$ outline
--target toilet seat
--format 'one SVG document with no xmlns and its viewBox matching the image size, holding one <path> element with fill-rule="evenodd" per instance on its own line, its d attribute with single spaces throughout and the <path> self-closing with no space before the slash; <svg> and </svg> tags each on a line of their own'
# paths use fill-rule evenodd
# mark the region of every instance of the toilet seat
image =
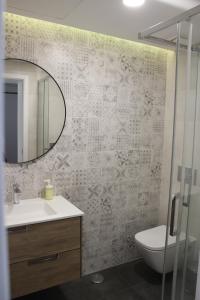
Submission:
<svg viewBox="0 0 200 300">
<path fill-rule="evenodd" d="M 176 247 L 177 243 L 176 240 L 176 236 L 168 236 L 168 245 L 165 250 L 166 232 L 166 228 L 165 224 L 160 226 L 156 227 L 140 232 L 135 235 L 135 241 L 138 252 L 144 260 L 148 266 L 149 266 L 158 273 L 163 274 L 163 270 L 167 273 L 172 272 L 174 267 L 174 260 L 176 253 Z M 180 241 L 179 245 L 180 245 L 179 251 L 180 251 L 179 259 L 180 263 L 184 255 L 184 253 L 186 237 L 185 233 L 181 232 L 180 237 Z M 189 243 L 190 249 L 194 249 L 196 240 L 193 236 L 189 236 Z M 165 269 L 163 269 L 164 264 L 165 264 Z"/>
<path fill-rule="evenodd" d="M 143 231 L 136 234 L 135 237 L 136 241 L 140 244 L 147 249 L 155 251 L 161 251 L 165 249 L 166 235 L 166 226 L 164 225 L 163 225 Z M 168 248 L 175 247 L 176 245 L 176 236 L 173 236 L 173 237 L 169 235 L 168 238 Z M 182 233 L 180 235 L 180 242 L 184 242 L 185 240 L 185 235 L 186 234 Z"/>
</svg>

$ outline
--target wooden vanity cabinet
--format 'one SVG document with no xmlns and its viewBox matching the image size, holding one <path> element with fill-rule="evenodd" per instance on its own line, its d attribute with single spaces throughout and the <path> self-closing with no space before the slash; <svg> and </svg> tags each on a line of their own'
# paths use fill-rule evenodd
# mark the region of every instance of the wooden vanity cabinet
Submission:
<svg viewBox="0 0 200 300">
<path fill-rule="evenodd" d="M 17 227 L 8 229 L 10 264 L 11 290 L 12 298 L 18 297 L 57 285 L 76 279 L 80 278 L 81 270 L 81 216 L 73 218 L 36 224 Z"/>
</svg>

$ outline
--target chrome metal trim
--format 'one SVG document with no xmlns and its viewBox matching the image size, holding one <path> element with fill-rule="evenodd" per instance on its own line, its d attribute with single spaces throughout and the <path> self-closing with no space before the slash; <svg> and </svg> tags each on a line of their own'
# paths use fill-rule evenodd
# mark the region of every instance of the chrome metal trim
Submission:
<svg viewBox="0 0 200 300">
<path fill-rule="evenodd" d="M 176 24 L 181 22 L 182 21 L 187 20 L 192 17 L 198 14 L 200 14 L 200 5 L 198 5 L 193 8 L 166 21 L 164 21 L 150 27 L 143 31 L 138 33 L 138 37 L 141 41 L 141 39 L 145 39 L 150 36 L 158 32 Z"/>
<path fill-rule="evenodd" d="M 164 300 L 165 294 L 165 285 L 166 277 L 165 268 L 167 257 L 167 251 L 169 232 L 170 226 L 170 222 L 171 202 L 172 198 L 171 197 L 172 193 L 173 177 L 173 170 L 172 166 L 174 165 L 175 157 L 174 158 L 175 148 L 175 142 L 176 122 L 177 102 L 177 95 L 178 91 L 177 90 L 178 70 L 179 53 L 180 47 L 180 41 L 181 27 L 181 23 L 177 23 L 177 34 L 176 55 L 176 66 L 175 79 L 176 85 L 175 83 L 174 101 L 173 122 L 172 147 L 171 145 L 171 159 L 170 164 L 171 162 L 170 177 L 169 194 L 169 198 L 167 216 L 167 224 L 165 241 L 164 262 L 163 266 L 162 287 L 161 300 Z"/>
<path fill-rule="evenodd" d="M 170 236 L 175 236 L 176 234 L 175 230 L 174 229 L 175 218 L 176 208 L 176 204 L 177 196 L 176 194 L 172 196 L 171 212 L 170 225 Z"/>
</svg>

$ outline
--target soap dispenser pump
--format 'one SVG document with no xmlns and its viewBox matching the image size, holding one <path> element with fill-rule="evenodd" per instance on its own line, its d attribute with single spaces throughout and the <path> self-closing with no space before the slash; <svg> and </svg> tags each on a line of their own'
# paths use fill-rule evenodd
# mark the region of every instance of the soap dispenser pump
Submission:
<svg viewBox="0 0 200 300">
<path fill-rule="evenodd" d="M 45 181 L 44 179 L 45 184 L 44 195 L 46 200 L 52 200 L 54 196 L 54 189 L 52 183 L 51 185 L 51 181 L 50 179 L 46 179 Z"/>
</svg>

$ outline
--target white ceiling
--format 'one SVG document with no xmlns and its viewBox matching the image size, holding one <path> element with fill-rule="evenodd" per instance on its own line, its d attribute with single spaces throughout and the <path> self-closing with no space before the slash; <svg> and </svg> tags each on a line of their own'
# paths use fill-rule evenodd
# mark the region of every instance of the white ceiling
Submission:
<svg viewBox="0 0 200 300">
<path fill-rule="evenodd" d="M 122 5 L 122 0 L 7 0 L 7 11 L 26 16 L 28 16 L 53 22 L 72 26 L 92 31 L 98 32 L 115 36 L 132 40 L 136 40 L 138 32 L 143 30 L 157 23 L 171 18 L 178 14 L 199 4 L 200 4 L 200 0 L 146 0 L 146 4 L 142 7 L 134 9 L 128 8 Z"/>
</svg>

